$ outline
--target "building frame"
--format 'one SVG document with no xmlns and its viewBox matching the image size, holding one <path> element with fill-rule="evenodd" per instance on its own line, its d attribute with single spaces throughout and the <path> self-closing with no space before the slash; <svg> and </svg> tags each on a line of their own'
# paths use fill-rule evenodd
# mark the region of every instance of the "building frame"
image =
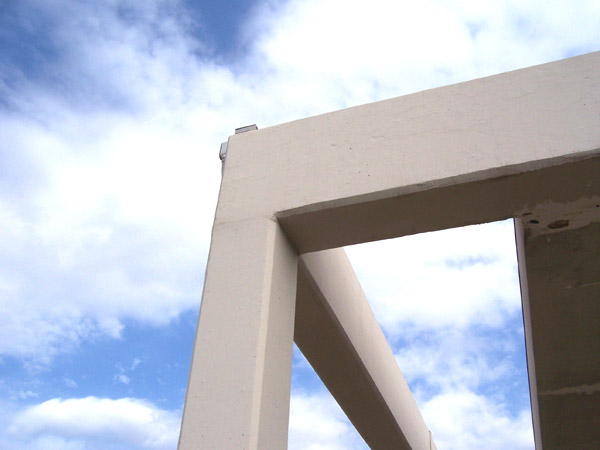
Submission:
<svg viewBox="0 0 600 450">
<path fill-rule="evenodd" d="M 324 114 L 259 130 L 253 129 L 229 137 L 215 219 L 179 442 L 179 449 L 283 449 L 287 448 L 292 355 L 294 340 L 369 446 L 374 449 L 432 450 L 436 446 L 343 250 L 342 246 L 512 218 L 515 222 L 535 444 L 537 449 L 600 448 L 600 149 L 600 52 Z"/>
</svg>

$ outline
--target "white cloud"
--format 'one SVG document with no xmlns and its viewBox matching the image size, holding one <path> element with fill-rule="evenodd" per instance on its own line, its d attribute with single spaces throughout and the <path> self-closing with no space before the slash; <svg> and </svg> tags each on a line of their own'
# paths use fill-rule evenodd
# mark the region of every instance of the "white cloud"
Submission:
<svg viewBox="0 0 600 450">
<path fill-rule="evenodd" d="M 477 395 L 469 391 L 457 391 L 442 394 L 433 398 L 421 406 L 423 416 L 430 429 L 434 430 L 433 437 L 439 449 L 455 450 L 478 449 L 500 450 L 504 449 L 527 450 L 533 449 L 533 437 L 530 412 L 526 409 L 516 416 L 512 416 L 501 406 L 495 404 L 486 397 Z"/>
<path fill-rule="evenodd" d="M 378 319 L 391 342 L 398 362 L 419 404 L 427 425 L 432 431 L 438 448 L 458 449 L 533 448 L 523 345 L 522 321 L 513 227 L 511 220 L 406 237 L 390 241 L 354 246 L 346 249 Z"/>
<path fill-rule="evenodd" d="M 142 361 L 138 358 L 134 358 L 130 365 L 126 367 L 120 364 L 117 364 L 116 367 L 119 371 L 113 377 L 114 381 L 127 385 L 129 385 L 131 381 L 132 377 L 130 375 L 135 371 L 137 367 Z"/>
<path fill-rule="evenodd" d="M 9 427 L 9 433 L 17 439 L 15 445 L 23 444 L 25 449 L 31 443 L 41 448 L 41 443 L 48 442 L 49 448 L 85 448 L 89 449 L 112 448 L 168 449 L 175 448 L 178 437 L 180 421 L 180 412 L 176 412 L 163 410 L 148 402 L 138 399 L 124 398 L 115 400 L 103 398 L 89 397 L 69 399 L 53 399 L 27 408 L 15 415 Z"/>
<path fill-rule="evenodd" d="M 120 375 L 115 375 L 115 380 L 126 385 L 130 384 L 131 378 L 124 374 L 118 374 Z"/>
<path fill-rule="evenodd" d="M 128 318 L 157 326 L 198 305 L 220 173 L 217 147 L 238 126 L 255 123 L 262 127 L 310 115 L 595 50 L 600 42 L 600 13 L 597 1 L 528 1 L 427 1 L 420 2 L 315 0 L 262 3 L 246 27 L 247 53 L 228 67 L 212 59 L 205 44 L 192 36 L 190 19 L 180 1 L 147 1 L 51 2 L 23 1 L 30 20 L 43 17 L 49 31 L 48 44 L 57 54 L 46 61 L 34 81 L 11 68 L 12 82 L 0 81 L 0 94 L 9 106 L 0 110 L 0 261 L 0 353 L 48 365 L 54 355 L 103 334 L 118 339 Z M 474 326 L 497 331 L 518 315 L 519 299 L 510 223 L 418 236 L 348 250 L 381 324 L 392 339 L 414 340 L 396 353 L 408 377 L 437 390 L 435 396 L 423 394 L 424 410 L 438 441 L 452 448 L 520 448 L 528 432 L 523 416 L 514 417 L 476 390 L 514 369 L 509 363 L 491 363 L 480 347 L 467 341 Z M 88 399 L 51 400 L 24 410 L 13 422 L 13 432 L 27 440 L 27 448 L 90 448 L 90 440 L 109 438 L 142 449 L 147 435 L 173 448 L 180 419 L 148 403 L 131 399 Z M 319 396 L 293 396 L 290 448 L 352 448 L 356 443 L 338 410 Z M 436 377 L 444 363 L 452 377 Z M 441 364 L 450 347 L 462 349 Z M 430 333 L 430 339 L 417 342 L 423 328 Z M 506 436 L 511 426 L 520 432 Z M 446 428 L 457 421 L 456 431 Z M 427 360 L 432 351 L 438 360 Z"/>
<path fill-rule="evenodd" d="M 308 97 L 318 112 L 394 96 L 540 63 L 574 54 L 598 49 L 600 22 L 597 3 L 592 1 L 578 3 L 577 8 L 569 1 L 531 2 L 500 1 L 490 2 L 429 0 L 418 2 L 376 0 L 369 2 L 332 0 L 286 1 L 261 10 L 251 29 L 259 36 L 256 46 L 258 63 L 263 64 L 269 91 L 276 94 L 280 102 L 293 105 L 303 103 Z M 574 25 L 583 27 L 581 33 L 572 33 Z"/>
<path fill-rule="evenodd" d="M 418 399 L 425 400 L 440 392 L 447 392 L 466 389 L 476 392 L 482 389 L 499 393 L 502 400 L 506 394 L 515 395 L 512 391 L 504 391 L 504 387 L 517 381 L 525 382 L 525 379 L 515 380 L 517 376 L 524 375 L 525 360 L 515 360 L 509 357 L 515 354 L 518 344 L 522 345 L 522 333 L 516 331 L 491 334 L 471 329 L 459 331 L 451 328 L 421 333 L 406 344 L 397 346 L 396 357 L 398 363 Z"/>
<path fill-rule="evenodd" d="M 509 448 L 517 450 L 532 450 L 534 446 L 530 413 L 527 408 L 515 414 L 507 410 L 505 405 L 483 395 L 479 395 L 468 389 L 458 389 L 445 392 L 420 403 L 421 412 L 429 429 L 433 432 L 434 441 L 439 449 L 456 450 L 486 449 L 499 450 Z M 368 448 L 331 396 L 325 392 L 316 391 L 309 394 L 303 393 L 294 393 L 291 398 L 290 421 L 288 447 L 292 450 L 319 450 L 364 449 Z"/>
<path fill-rule="evenodd" d="M 129 370 L 133 371 L 134 370 L 138 367 L 138 365 L 142 362 L 140 358 L 134 358 L 134 359 L 131 364 Z"/>
<path fill-rule="evenodd" d="M 133 1 L 129 6 L 139 21 L 125 24 L 114 4 L 98 2 L 88 6 L 66 2 L 62 9 L 55 5 L 47 11 L 60 57 L 54 69 L 69 87 L 40 86 L 23 81 L 9 93 L 14 109 L 1 112 L 0 129 L 3 136 L 0 152 L 20 155 L 6 172 L 19 174 L 14 181 L 19 187 L 0 196 L 0 275 L 1 353 L 47 363 L 58 352 L 67 351 L 82 340 L 101 334 L 119 338 L 126 318 L 154 324 L 165 324 L 184 310 L 197 307 L 219 180 L 218 144 L 235 126 L 226 122 L 225 115 L 194 96 L 192 104 L 190 97 L 202 88 L 202 71 L 192 54 L 194 41 L 179 25 L 183 17 L 166 14 L 163 7 L 171 5 L 177 11 L 175 2 L 152 2 L 139 9 Z M 136 108 L 92 104 L 94 89 L 102 96 L 118 95 Z M 71 94 L 85 92 L 91 97 L 73 99 Z M 46 9 L 46 4 L 33 2 L 34 8 Z M 200 84 L 189 92 L 185 84 Z"/>
<path fill-rule="evenodd" d="M 333 398 L 326 392 L 319 393 L 315 392 L 309 394 L 298 392 L 292 394 L 290 406 L 290 416 L 288 446 L 290 450 L 327 450 L 360 449 L 367 448 L 365 443 L 355 430 Z"/>
<path fill-rule="evenodd" d="M 0 437 L 0 446 L 5 445 L 1 448 L 8 448 L 16 450 L 85 450 L 89 448 L 84 441 L 78 440 L 68 439 L 52 436 L 41 436 L 30 440 L 25 443 L 18 443 L 13 439 L 4 442 Z"/>
<path fill-rule="evenodd" d="M 76 382 L 72 379 L 67 377 L 63 377 L 63 381 L 66 387 L 73 389 L 78 387 L 78 383 Z"/>
<path fill-rule="evenodd" d="M 22 73 L 1 89 L 11 108 L 0 111 L 0 151 L 10 167 L 0 171 L 7 187 L 0 196 L 1 261 L 0 282 L 2 317 L 0 353 L 46 361 L 99 333 L 118 338 L 126 318 L 163 325 L 186 309 L 197 307 L 220 174 L 217 152 L 220 143 L 238 126 L 257 122 L 260 127 L 304 116 L 561 57 L 570 52 L 590 51 L 600 40 L 595 2 L 581 2 L 576 10 L 567 2 L 527 2 L 418 2 L 341 2 L 337 0 L 296 2 L 266 2 L 256 7 L 254 17 L 246 25 L 247 52 L 230 67 L 210 59 L 210 49 L 192 34 L 193 22 L 179 1 L 117 2 L 107 1 L 87 4 L 62 1 L 51 5 L 41 1 L 24 2 L 25 7 L 45 19 L 48 45 L 57 53 L 39 68 L 48 74 L 31 81 Z M 431 305 L 441 312 L 436 319 L 413 304 L 404 308 L 413 315 L 441 323 L 456 311 L 468 311 L 464 321 L 481 320 L 496 322 L 503 310 L 514 308 L 511 294 L 505 289 L 494 306 L 489 301 L 474 309 L 474 293 Z M 440 266 L 429 274 L 443 281 L 437 285 L 458 285 L 470 275 L 481 280 L 479 294 L 512 283 L 501 263 L 470 267 L 469 272 Z M 382 305 L 396 302 L 390 291 L 379 300 Z M 576 22 L 578 33 L 570 32 Z"/>
<path fill-rule="evenodd" d="M 37 393 L 30 390 L 20 390 L 15 392 L 11 392 L 10 396 L 9 397 L 14 400 L 14 399 L 25 400 L 31 398 L 35 398 L 39 396 Z"/>
<path fill-rule="evenodd" d="M 520 310 L 520 296 L 512 221 L 501 222 L 409 236 L 398 239 L 348 247 L 347 252 L 379 321 L 386 332 L 393 337 L 405 333 L 413 327 L 420 329 L 434 329 L 442 327 L 452 327 L 465 328 L 474 324 L 496 328 L 504 325 L 506 318 L 511 317 Z"/>
</svg>

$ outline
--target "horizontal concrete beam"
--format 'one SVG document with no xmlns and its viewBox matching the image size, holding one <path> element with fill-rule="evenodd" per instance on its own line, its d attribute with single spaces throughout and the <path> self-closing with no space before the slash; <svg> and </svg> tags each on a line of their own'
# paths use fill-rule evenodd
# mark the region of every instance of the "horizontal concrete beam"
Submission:
<svg viewBox="0 0 600 450">
<path fill-rule="evenodd" d="M 291 355 L 298 254 L 403 235 L 513 217 L 522 217 L 535 241 L 542 242 L 547 228 L 554 230 L 568 219 L 553 220 L 548 211 L 587 207 L 600 196 L 600 139 L 598 89 L 600 85 L 600 52 L 560 61 L 231 136 L 217 209 L 181 435 L 181 448 L 285 448 Z M 301 264 L 295 336 L 298 344 L 367 442 L 375 448 L 429 449 L 431 439 L 391 353 L 351 270 L 339 252 L 306 255 Z M 598 379 L 558 388 L 542 389 L 537 371 L 538 394 L 548 396 L 595 391 Z M 547 348 L 536 345 L 536 316 L 544 318 L 543 302 L 530 298 L 534 359 Z M 569 223 L 584 223 L 587 215 L 569 216 Z M 597 243 L 596 227 L 584 237 Z M 593 280 L 580 288 L 596 290 Z M 587 333 L 596 338 L 593 322 Z M 589 356 L 596 363 L 597 348 Z M 570 310 L 580 314 L 584 307 Z"/>
<path fill-rule="evenodd" d="M 435 447 L 418 408 L 384 335 L 373 313 L 343 249 L 336 249 L 301 255 L 299 266 L 294 340 L 314 369 L 371 449 L 430 450 Z"/>
<path fill-rule="evenodd" d="M 304 208 L 278 213 L 279 221 L 298 252 L 302 253 L 419 233 L 531 215 L 550 206 L 576 204 L 587 198 L 593 204 L 600 195 L 600 183 L 589 183 L 600 174 L 600 156 L 547 167 L 541 169 L 469 183 L 460 183 L 450 186 L 427 189 L 407 195 L 368 201 L 359 198 L 347 200 L 345 205 L 334 208 L 311 211 Z"/>
<path fill-rule="evenodd" d="M 317 214 L 331 210 L 342 212 L 353 205 L 386 205 L 385 200 L 464 185 L 473 187 L 472 198 L 480 189 L 478 182 L 518 175 L 600 155 L 600 105 L 597 100 L 600 83 L 600 52 L 590 54 L 352 108 L 232 136 L 229 140 L 227 161 L 216 218 L 217 222 L 239 221 L 249 217 L 277 215 L 282 221 L 289 216 Z M 385 226 L 386 236 L 379 236 L 365 229 L 345 239 L 356 242 L 382 238 L 392 234 Z M 359 222 L 378 223 L 383 214 L 373 219 L 356 211 L 344 224 L 352 228 L 357 217 Z M 306 244 L 304 240 L 294 243 L 305 251 L 336 247 L 337 242 Z M 506 196 L 502 182 L 480 202 L 472 201 L 477 208 L 494 197 Z M 484 217 L 506 217 L 525 205 L 521 203 Z M 410 229 L 412 210 L 403 210 L 400 214 L 402 229 Z M 339 230 L 336 226 L 330 239 L 335 242 Z M 308 226 L 307 232 L 321 232 L 317 227 Z M 415 231 L 424 231 L 417 225 L 411 225 Z M 431 208 L 431 216 L 442 216 Z M 340 223 L 337 218 L 325 222 Z"/>
</svg>

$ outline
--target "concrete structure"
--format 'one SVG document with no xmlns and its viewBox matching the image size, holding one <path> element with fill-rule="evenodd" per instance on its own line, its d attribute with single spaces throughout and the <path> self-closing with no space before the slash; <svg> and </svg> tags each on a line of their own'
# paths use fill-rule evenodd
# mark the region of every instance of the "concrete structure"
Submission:
<svg viewBox="0 0 600 450">
<path fill-rule="evenodd" d="M 214 228 L 180 439 L 180 449 L 286 449 L 293 338 L 372 449 L 435 449 L 431 437 L 342 250 L 327 250 L 346 245 L 508 218 L 516 219 L 527 351 L 536 449 L 600 449 L 600 82 L 600 52 L 578 57 L 230 136 Z"/>
</svg>

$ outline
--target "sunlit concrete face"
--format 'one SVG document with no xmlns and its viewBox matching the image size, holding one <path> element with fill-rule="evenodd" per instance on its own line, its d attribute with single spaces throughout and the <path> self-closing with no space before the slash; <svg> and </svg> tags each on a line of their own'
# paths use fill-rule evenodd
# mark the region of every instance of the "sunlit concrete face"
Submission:
<svg viewBox="0 0 600 450">
<path fill-rule="evenodd" d="M 371 448 L 390 448 L 389 438 L 397 448 L 428 449 L 434 445 L 399 370 L 387 370 L 391 353 L 384 340 L 360 332 L 364 327 L 378 329 L 352 271 L 345 268 L 344 257 L 324 252 L 304 257 L 298 255 L 357 243 L 514 217 L 518 219 L 520 265 L 535 435 L 537 448 L 566 448 L 564 442 L 578 442 L 578 448 L 597 448 L 598 438 L 590 424 L 598 423 L 598 327 L 584 321 L 586 308 L 597 318 L 598 244 L 596 205 L 600 196 L 600 53 L 596 53 L 240 134 L 230 137 L 214 228 L 180 440 L 180 448 L 280 449 L 286 447 L 293 336 Z M 339 368 L 319 364 L 320 354 L 303 331 L 310 323 L 326 337 L 322 349 L 348 355 L 339 362 L 362 372 L 360 377 L 339 377 Z M 344 393 L 360 387 L 387 428 L 379 430 L 360 414 Z M 335 298 L 336 286 L 348 286 L 349 303 Z M 563 288 L 548 291 L 545 285 L 563 275 Z M 543 267 L 544 258 L 559 260 L 551 270 Z M 559 411 L 572 419 L 556 427 Z M 564 349 L 574 350 L 572 359 L 557 354 Z"/>
</svg>

